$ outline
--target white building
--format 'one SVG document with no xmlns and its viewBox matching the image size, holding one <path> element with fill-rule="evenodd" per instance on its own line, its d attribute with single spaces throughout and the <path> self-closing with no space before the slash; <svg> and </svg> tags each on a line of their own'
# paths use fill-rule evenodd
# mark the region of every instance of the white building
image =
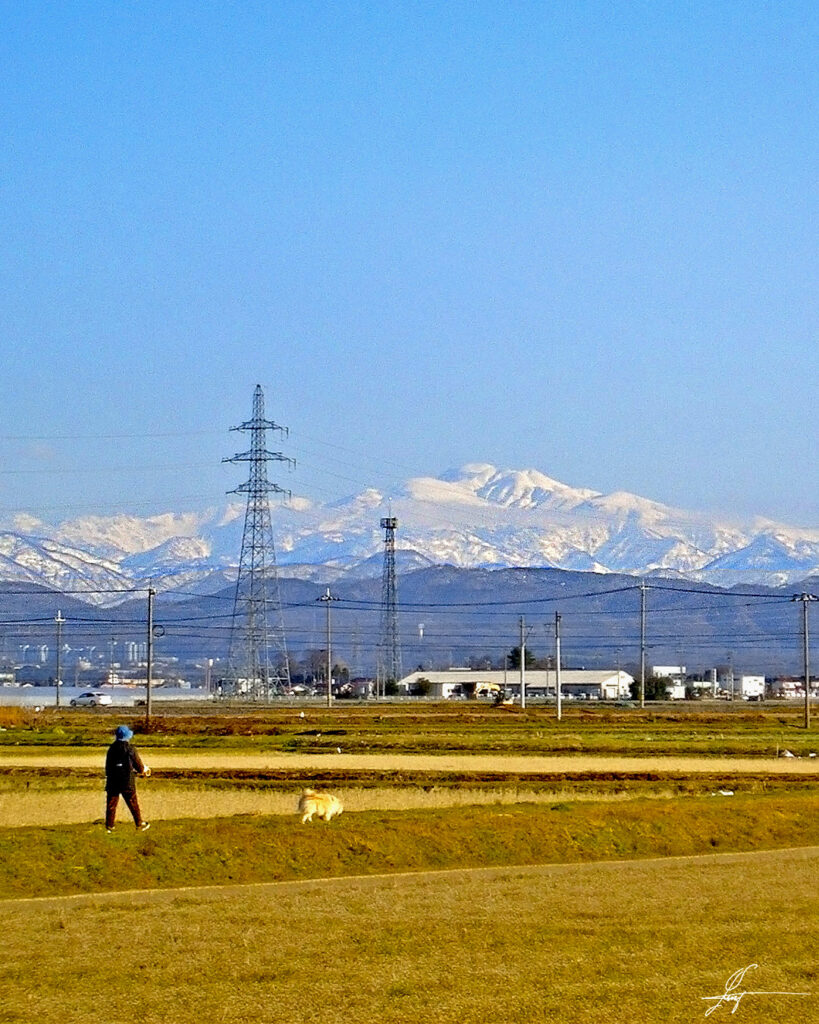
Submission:
<svg viewBox="0 0 819 1024">
<path fill-rule="evenodd" d="M 460 668 L 441 671 L 416 671 L 399 681 L 399 689 L 410 694 L 428 686 L 428 696 L 438 698 L 447 698 L 460 696 L 488 697 L 502 690 L 509 696 L 520 696 L 520 675 L 518 670 L 474 670 Z M 561 695 L 567 699 L 617 700 L 630 697 L 633 677 L 622 670 L 609 669 L 605 670 L 562 670 L 561 675 Z M 556 698 L 556 674 L 554 670 L 526 670 L 525 683 L 527 698 Z"/>
<path fill-rule="evenodd" d="M 686 674 L 686 666 L 682 665 L 657 665 L 650 668 L 650 674 L 657 678 L 665 678 L 676 681 L 684 681 Z"/>
<path fill-rule="evenodd" d="M 765 677 L 757 675 L 743 675 L 738 678 L 737 692 L 737 696 L 744 700 L 764 698 L 765 688 Z"/>
<path fill-rule="evenodd" d="M 804 698 L 804 678 L 790 677 L 780 677 L 774 681 L 773 688 L 774 694 L 777 698 L 784 699 L 795 699 Z M 815 680 L 811 679 L 811 690 L 814 691 L 815 687 Z"/>
</svg>

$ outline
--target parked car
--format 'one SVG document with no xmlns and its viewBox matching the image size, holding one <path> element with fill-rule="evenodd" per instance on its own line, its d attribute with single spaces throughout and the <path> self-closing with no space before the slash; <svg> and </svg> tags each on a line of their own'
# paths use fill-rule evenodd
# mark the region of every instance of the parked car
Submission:
<svg viewBox="0 0 819 1024">
<path fill-rule="evenodd" d="M 87 691 L 80 694 L 69 702 L 72 707 L 93 707 L 112 704 L 112 699 L 110 695 L 99 691 Z"/>
</svg>

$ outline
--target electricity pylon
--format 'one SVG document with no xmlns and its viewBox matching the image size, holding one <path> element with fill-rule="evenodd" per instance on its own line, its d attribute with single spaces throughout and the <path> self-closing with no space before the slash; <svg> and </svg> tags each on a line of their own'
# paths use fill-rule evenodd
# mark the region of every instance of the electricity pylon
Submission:
<svg viewBox="0 0 819 1024">
<path fill-rule="evenodd" d="M 398 524 L 397 518 L 391 516 L 380 520 L 380 525 L 385 531 L 384 565 L 383 564 L 380 636 L 377 655 L 376 694 L 384 696 L 388 681 L 396 682 L 402 678 L 401 652 L 398 625 L 397 587 L 395 563 L 395 534 Z"/>
<path fill-rule="evenodd" d="M 252 419 L 230 429 L 250 433 L 250 450 L 221 460 L 232 463 L 249 462 L 249 479 L 230 493 L 248 494 L 232 621 L 227 674 L 223 681 L 223 695 L 252 700 L 267 700 L 273 694 L 289 688 L 290 676 L 279 588 L 268 495 L 272 493 L 290 496 L 289 492 L 268 480 L 267 465 L 270 461 L 285 462 L 294 467 L 295 461 L 278 452 L 270 452 L 266 446 L 266 431 L 273 430 L 287 435 L 287 429 L 265 418 L 263 390 L 259 384 L 254 391 Z"/>
</svg>

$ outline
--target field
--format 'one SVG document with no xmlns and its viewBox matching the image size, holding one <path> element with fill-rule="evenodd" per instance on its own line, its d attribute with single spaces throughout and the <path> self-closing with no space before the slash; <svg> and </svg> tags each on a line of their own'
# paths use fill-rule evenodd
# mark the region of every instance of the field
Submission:
<svg viewBox="0 0 819 1024">
<path fill-rule="evenodd" d="M 467 871 L 237 888 L 160 892 L 1 905 L 6 928 L 0 934 L 1 1021 L 47 1024 L 125 1023 L 137 1019 L 148 1024 L 237 1024 L 249 1021 L 316 1024 L 349 1022 L 479 1024 L 679 1022 L 704 1019 L 706 996 L 722 994 L 729 975 L 755 962 L 759 966 L 744 988 L 811 995 L 747 995 L 736 1016 L 745 1022 L 819 1022 L 819 979 L 815 951 L 819 849 L 690 859 Z M 711 1019 L 725 1019 L 732 1008 L 723 1004 Z"/>
<path fill-rule="evenodd" d="M 623 708 L 611 706 L 569 707 L 557 723 L 553 706 L 535 705 L 528 708 L 494 708 L 479 702 L 447 702 L 395 705 L 340 703 L 329 710 L 321 705 L 294 705 L 271 709 L 202 706 L 195 716 L 182 708 L 166 707 L 151 718 L 149 727 L 133 710 L 99 709 L 77 712 L 46 709 L 40 713 L 0 707 L 0 749 L 18 746 L 97 748 L 108 742 L 113 727 L 122 719 L 133 727 L 139 743 L 156 751 L 180 748 L 227 754 L 234 751 L 310 755 L 344 753 L 348 755 L 519 755 L 692 756 L 775 757 L 786 748 L 799 756 L 819 752 L 819 729 L 804 730 L 802 709 L 793 705 L 701 704 Z"/>
<path fill-rule="evenodd" d="M 819 1022 L 819 982 L 816 958 L 819 857 L 819 733 L 802 729 L 792 708 L 572 709 L 561 724 L 546 707 L 509 713 L 481 706 L 428 705 L 413 707 L 285 708 L 161 715 L 135 739 L 155 775 L 139 788 L 152 831 L 138 835 L 122 813 L 114 837 L 101 829 L 101 754 L 121 713 L 8 713 L 0 732 L 0 901 L 7 926 L 0 937 L 0 1021 L 123 1021 L 135 1012 L 146 1022 L 334 1021 L 688 1021 L 701 1017 L 732 972 L 757 962 L 744 988 L 769 992 L 811 992 L 811 996 L 747 996 L 736 1009 L 738 1019 Z M 292 811 L 304 784 L 330 789 L 345 800 L 345 815 L 328 825 L 301 826 Z M 43 947 L 48 947 L 48 968 L 32 971 Z M 101 973 L 109 974 L 100 1004 Z"/>
</svg>

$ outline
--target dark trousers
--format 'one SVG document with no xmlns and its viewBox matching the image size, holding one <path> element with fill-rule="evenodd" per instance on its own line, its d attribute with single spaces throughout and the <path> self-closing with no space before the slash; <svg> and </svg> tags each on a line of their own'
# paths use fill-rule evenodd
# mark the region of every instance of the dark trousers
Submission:
<svg viewBox="0 0 819 1024">
<path fill-rule="evenodd" d="M 122 796 L 132 815 L 136 826 L 142 825 L 142 818 L 137 796 L 136 789 L 124 791 L 121 794 L 115 791 L 106 793 L 106 827 L 110 829 L 114 827 L 116 812 L 120 795 Z"/>
</svg>

